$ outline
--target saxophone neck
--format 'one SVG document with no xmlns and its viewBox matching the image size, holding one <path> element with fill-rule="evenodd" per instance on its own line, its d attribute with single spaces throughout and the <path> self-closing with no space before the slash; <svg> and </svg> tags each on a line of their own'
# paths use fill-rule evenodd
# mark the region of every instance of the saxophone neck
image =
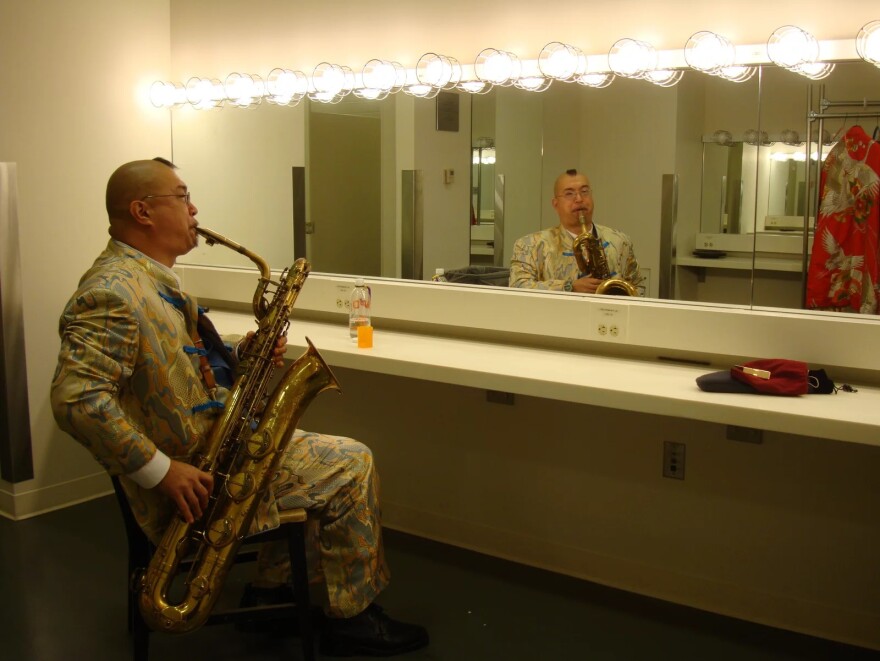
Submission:
<svg viewBox="0 0 880 661">
<path fill-rule="evenodd" d="M 209 246 L 218 243 L 241 254 L 251 260 L 258 268 L 263 279 L 267 281 L 271 279 L 271 272 L 267 263 L 263 258 L 234 241 L 212 230 L 198 226 L 195 231 L 204 238 Z"/>
<path fill-rule="evenodd" d="M 204 237 L 207 245 L 212 246 L 218 243 L 248 258 L 256 265 L 260 272 L 260 283 L 254 295 L 253 302 L 254 315 L 260 320 L 266 313 L 269 306 L 264 297 L 271 280 L 271 271 L 268 264 L 263 258 L 234 241 L 214 231 L 197 225 L 196 231 L 200 236 Z"/>
</svg>

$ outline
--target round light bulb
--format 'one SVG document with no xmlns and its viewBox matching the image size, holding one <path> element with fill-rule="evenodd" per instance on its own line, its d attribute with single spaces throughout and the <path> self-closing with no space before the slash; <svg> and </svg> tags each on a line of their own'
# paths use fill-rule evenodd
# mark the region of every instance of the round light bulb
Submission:
<svg viewBox="0 0 880 661">
<path fill-rule="evenodd" d="M 880 20 L 875 20 L 864 25 L 860 30 L 856 39 L 856 47 L 858 55 L 866 61 L 875 65 L 880 66 Z"/>
<path fill-rule="evenodd" d="M 644 77 L 647 72 L 655 69 L 657 64 L 657 53 L 649 43 L 627 38 L 616 41 L 608 55 L 609 66 L 614 73 L 623 77 L 636 78 Z"/>
<path fill-rule="evenodd" d="M 383 60 L 373 59 L 366 63 L 362 71 L 362 78 L 364 87 L 388 91 L 401 87 L 405 81 L 405 71 L 400 63 Z"/>
<path fill-rule="evenodd" d="M 451 85 L 455 85 L 461 80 L 461 67 L 456 59 L 434 53 L 426 53 L 419 60 L 416 67 L 416 76 L 419 83 L 440 89 Z"/>
<path fill-rule="evenodd" d="M 476 59 L 474 67 L 476 75 L 480 80 L 498 85 L 509 85 L 519 76 L 521 68 L 519 60 L 514 54 L 492 48 L 487 48 L 480 52 Z"/>
<path fill-rule="evenodd" d="M 721 69 L 732 65 L 734 61 L 735 51 L 731 42 L 722 36 L 708 31 L 700 31 L 691 36 L 684 49 L 684 56 L 687 63 L 691 68 L 707 73 L 714 73 Z"/>
<path fill-rule="evenodd" d="M 769 58 L 779 66 L 791 69 L 803 64 L 814 62 L 818 57 L 818 42 L 811 34 L 800 28 L 791 25 L 779 28 L 773 33 L 768 41 L 767 49 Z"/>
<path fill-rule="evenodd" d="M 586 59 L 581 50 L 574 46 L 558 42 L 550 42 L 544 47 L 539 55 L 538 65 L 541 73 L 546 76 L 560 80 L 568 80 L 583 73 L 586 67 Z"/>
</svg>

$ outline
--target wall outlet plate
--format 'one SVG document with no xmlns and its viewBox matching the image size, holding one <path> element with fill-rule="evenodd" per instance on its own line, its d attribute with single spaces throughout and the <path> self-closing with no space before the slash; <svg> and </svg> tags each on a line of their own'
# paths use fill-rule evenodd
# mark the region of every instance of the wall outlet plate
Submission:
<svg viewBox="0 0 880 661">
<path fill-rule="evenodd" d="M 628 306 L 603 301 L 597 304 L 593 304 L 590 326 L 590 338 L 600 340 L 612 342 L 623 342 L 627 341 L 629 308 Z"/>
<path fill-rule="evenodd" d="M 664 441 L 663 452 L 663 477 L 684 480 L 685 476 L 685 467 L 686 447 L 684 443 L 667 441 Z"/>
<path fill-rule="evenodd" d="M 341 311 L 348 312 L 350 308 L 350 301 L 352 289 L 352 285 L 336 285 L 335 290 L 336 295 L 334 309 Z"/>
</svg>

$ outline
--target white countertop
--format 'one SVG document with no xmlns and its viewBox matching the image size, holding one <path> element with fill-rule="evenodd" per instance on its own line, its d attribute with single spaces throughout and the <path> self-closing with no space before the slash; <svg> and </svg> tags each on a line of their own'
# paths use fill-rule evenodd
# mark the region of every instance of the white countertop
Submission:
<svg viewBox="0 0 880 661">
<path fill-rule="evenodd" d="M 309 337 L 329 365 L 359 370 L 592 405 L 872 445 L 880 445 L 880 389 L 852 383 L 859 392 L 793 397 L 702 392 L 696 385 L 695 378 L 714 369 L 668 362 L 617 358 L 385 330 L 375 328 L 373 349 L 359 349 L 349 338 L 347 325 L 294 320 L 288 333 L 289 357 L 294 359 L 306 348 L 305 337 Z M 210 314 L 221 333 L 243 333 L 256 327 L 250 315 L 218 311 Z"/>
</svg>

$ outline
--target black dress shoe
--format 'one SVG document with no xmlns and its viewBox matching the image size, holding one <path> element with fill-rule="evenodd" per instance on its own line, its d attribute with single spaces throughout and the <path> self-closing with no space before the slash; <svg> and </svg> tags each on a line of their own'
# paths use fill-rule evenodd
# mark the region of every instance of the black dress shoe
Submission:
<svg viewBox="0 0 880 661">
<path fill-rule="evenodd" d="M 360 655 L 365 656 L 390 656 L 419 649 L 427 645 L 429 641 L 428 632 L 421 626 L 399 622 L 392 619 L 377 604 L 371 604 L 362 613 L 350 618 L 327 618 L 321 640 L 321 651 L 323 655 L 340 657 Z"/>
</svg>

